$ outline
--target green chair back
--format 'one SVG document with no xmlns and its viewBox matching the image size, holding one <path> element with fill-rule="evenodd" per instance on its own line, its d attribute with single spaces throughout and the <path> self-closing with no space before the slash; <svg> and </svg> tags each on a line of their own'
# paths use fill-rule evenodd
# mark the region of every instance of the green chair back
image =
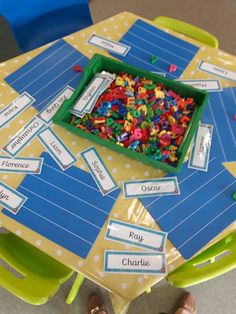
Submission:
<svg viewBox="0 0 236 314">
<path fill-rule="evenodd" d="M 0 233 L 0 257 L 1 261 L 0 266 L 0 285 L 7 290 L 16 296 L 28 303 L 36 305 L 46 303 L 49 298 L 55 293 L 63 282 L 70 278 L 73 273 L 73 271 L 55 260 L 31 245 L 22 240 L 18 237 L 11 233 L 5 234 Z"/>
<path fill-rule="evenodd" d="M 223 239 L 201 253 L 171 273 L 169 275 L 167 280 L 172 286 L 184 288 L 215 278 L 235 268 L 236 268 L 236 233 L 232 233 Z"/>
<path fill-rule="evenodd" d="M 219 43 L 217 38 L 213 35 L 197 27 L 179 20 L 172 18 L 164 16 L 160 16 L 156 18 L 155 17 L 154 21 L 156 24 L 167 28 L 194 39 L 202 43 L 212 47 L 214 48 L 218 48 L 219 47 Z"/>
</svg>

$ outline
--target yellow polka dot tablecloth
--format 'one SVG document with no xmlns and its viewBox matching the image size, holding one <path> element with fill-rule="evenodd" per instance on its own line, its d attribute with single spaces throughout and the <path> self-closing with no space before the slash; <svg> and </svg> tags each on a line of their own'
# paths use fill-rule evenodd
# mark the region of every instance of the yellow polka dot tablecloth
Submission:
<svg viewBox="0 0 236 314">
<path fill-rule="evenodd" d="M 141 294 L 148 288 L 164 278 L 163 276 L 131 275 L 104 273 L 103 263 L 105 250 L 124 250 L 137 251 L 138 249 L 122 244 L 106 240 L 105 235 L 108 221 L 105 223 L 87 258 L 83 259 L 11 219 L 0 212 L 0 219 L 1 225 L 68 266 L 117 295 L 127 300 L 131 300 Z M 162 171 L 148 166 L 98 145 L 76 136 L 56 125 L 52 125 L 53 130 L 58 134 L 63 141 L 78 158 L 77 166 L 84 169 L 84 164 L 78 153 L 91 146 L 95 147 L 104 161 L 119 186 L 121 186 L 122 181 L 161 177 L 166 174 Z M 124 12 L 74 34 L 63 38 L 72 46 L 89 58 L 96 53 L 107 55 L 109 54 L 97 47 L 88 45 L 87 40 L 93 32 L 112 40 L 118 41 L 139 17 L 133 14 Z M 213 78 L 205 72 L 196 71 L 200 60 L 206 60 L 220 66 L 236 71 L 236 58 L 222 51 L 207 46 L 201 45 L 193 60 L 182 75 L 181 79 L 208 79 Z M 157 230 L 161 229 L 138 200 L 125 200 L 121 193 L 109 217 Z M 49 45 L 40 48 L 0 64 L 0 110 L 19 95 L 3 79 L 46 49 Z M 21 114 L 13 121 L 0 130 L 0 143 L 1 147 L 33 117 L 38 112 L 31 106 Z M 172 271 L 183 263 L 183 259 L 171 242 L 167 240 L 167 252 L 168 272 Z M 37 139 L 33 139 L 22 151 L 18 156 L 27 157 L 38 156 L 45 150 Z M 21 174 L 5 174 L 1 173 L 0 180 L 16 189 L 25 176 Z M 217 241 L 234 229 L 233 224 L 213 240 L 209 245 Z M 198 42 L 164 29 L 176 36 L 182 38 L 199 46 Z M 235 86 L 235 83 L 221 79 L 222 87 Z M 235 163 L 228 163 L 226 168 L 233 173 L 235 169 Z"/>
</svg>

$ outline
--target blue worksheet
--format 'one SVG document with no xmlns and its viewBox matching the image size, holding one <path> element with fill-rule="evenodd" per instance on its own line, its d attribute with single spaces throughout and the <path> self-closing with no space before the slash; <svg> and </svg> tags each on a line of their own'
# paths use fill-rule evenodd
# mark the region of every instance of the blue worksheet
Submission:
<svg viewBox="0 0 236 314">
<path fill-rule="evenodd" d="M 68 43 L 63 40 L 59 40 L 54 44 L 27 63 L 16 71 L 5 78 L 5 81 L 15 89 L 19 94 L 26 91 L 37 100 L 33 104 L 33 106 L 40 111 L 67 85 L 76 88 L 82 78 L 82 73 L 76 72 L 72 69 L 74 65 L 80 65 L 83 69 L 90 60 L 82 54 Z"/>
<path fill-rule="evenodd" d="M 43 153 L 41 156 L 44 160 L 42 171 L 40 175 L 27 175 L 20 185 L 17 190 L 27 197 L 28 199 L 16 215 L 13 214 L 5 209 L 3 209 L 3 213 L 34 231 L 85 259 L 89 252 L 104 224 L 120 193 L 120 188 L 105 196 L 102 195 L 91 175 L 78 167 L 72 166 L 67 171 L 62 171 L 48 153 Z"/>
<path fill-rule="evenodd" d="M 233 192 L 236 191 L 236 179 L 223 167 L 222 162 L 229 161 L 236 161 L 236 124 L 233 118 L 233 114 L 236 109 L 236 88 L 228 88 L 221 92 L 211 93 L 209 99 L 208 103 L 202 118 L 203 123 L 214 125 L 209 167 L 207 172 L 189 169 L 186 162 L 177 176 L 180 187 L 181 194 L 177 196 L 170 196 L 140 199 L 155 220 L 168 235 L 169 238 L 181 253 L 185 259 L 189 259 L 218 234 L 222 231 L 236 219 L 236 203 L 231 197 Z"/>
<path fill-rule="evenodd" d="M 120 42 L 131 47 L 125 58 L 114 53 L 114 57 L 118 58 L 127 63 L 146 70 L 166 73 L 166 76 L 173 79 L 180 77 L 200 48 L 155 27 L 141 20 L 137 20 L 131 27 L 125 35 L 121 38 Z M 171 64 L 177 65 L 177 69 L 174 73 L 169 73 L 169 68 Z M 150 60 L 152 55 L 156 56 L 158 59 L 156 63 L 152 64 Z"/>
</svg>

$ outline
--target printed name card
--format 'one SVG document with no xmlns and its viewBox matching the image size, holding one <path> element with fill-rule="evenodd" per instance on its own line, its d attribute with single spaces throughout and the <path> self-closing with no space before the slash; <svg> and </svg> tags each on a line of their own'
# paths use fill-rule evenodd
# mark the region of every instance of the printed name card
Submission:
<svg viewBox="0 0 236 314">
<path fill-rule="evenodd" d="M 188 167 L 191 168 L 203 171 L 207 171 L 208 167 L 212 137 L 213 129 L 213 125 L 202 124 L 198 127 L 198 131 L 197 131 L 193 140 L 193 144 L 189 160 Z"/>
<path fill-rule="evenodd" d="M 96 102 L 99 97 L 107 88 L 113 81 L 115 79 L 115 75 L 108 72 L 103 71 L 102 73 L 97 73 L 93 79 L 82 94 L 78 99 L 73 107 L 70 111 L 73 114 L 79 117 L 83 117 L 86 113 L 90 113 L 92 110 Z"/>
<path fill-rule="evenodd" d="M 189 85 L 196 88 L 203 90 L 206 90 L 212 92 L 218 91 L 222 91 L 222 87 L 219 80 L 211 80 L 205 79 L 207 80 L 177 80 L 184 84 Z"/>
<path fill-rule="evenodd" d="M 94 147 L 91 147 L 86 150 L 80 153 L 90 172 L 98 187 L 103 195 L 106 195 L 118 188 L 117 184 L 116 183 L 110 173 L 103 161 Z"/>
<path fill-rule="evenodd" d="M 37 115 L 39 118 L 43 120 L 45 124 L 49 124 L 51 122 L 53 117 L 65 100 L 70 98 L 73 93 L 74 89 L 69 86 L 66 86 L 49 104 L 42 112 Z"/>
<path fill-rule="evenodd" d="M 145 180 L 129 181 L 123 182 L 123 191 L 125 198 L 136 198 L 151 197 L 156 196 L 175 195 L 179 195 L 180 193 L 177 177 L 166 177 L 164 178 Z"/>
<path fill-rule="evenodd" d="M 131 47 L 127 45 L 117 42 L 113 41 L 98 35 L 94 34 L 88 39 L 88 43 L 95 46 L 109 51 L 122 56 L 126 56 Z"/>
<path fill-rule="evenodd" d="M 26 145 L 31 139 L 37 135 L 44 126 L 44 124 L 39 118 L 35 117 L 34 118 L 30 120 L 30 122 L 19 131 L 2 149 L 5 152 L 12 157 L 15 157 Z"/>
<path fill-rule="evenodd" d="M 40 174 L 43 162 L 43 158 L 20 158 L 12 159 L 8 157 L 2 156 L 0 156 L 0 172 L 19 173 L 29 173 Z"/>
<path fill-rule="evenodd" d="M 85 113 L 86 106 L 95 98 L 96 92 L 97 94 L 105 79 L 99 76 L 95 76 L 94 78 L 75 104 L 72 110 L 70 111 L 82 117 Z"/>
<path fill-rule="evenodd" d="M 226 69 L 210 63 L 203 61 L 199 63 L 198 69 L 204 72 L 210 73 L 210 74 L 225 78 L 226 79 L 236 82 L 236 72 Z"/>
<path fill-rule="evenodd" d="M 19 96 L 12 102 L 2 110 L 0 112 L 0 129 L 5 126 L 8 122 L 13 120 L 15 118 L 32 104 L 32 103 L 36 100 L 26 92 L 24 92 Z"/>
<path fill-rule="evenodd" d="M 104 271 L 112 273 L 121 273 L 132 274 L 139 273 L 149 275 L 166 274 L 166 262 L 164 253 L 148 253 L 138 252 L 116 251 L 112 251 L 106 250 L 104 258 Z"/>
<path fill-rule="evenodd" d="M 164 77 L 166 76 L 166 73 L 162 72 L 155 71 L 151 71 L 151 73 L 157 74 Z"/>
<path fill-rule="evenodd" d="M 65 170 L 74 164 L 77 160 L 77 159 L 61 140 L 53 130 L 49 127 L 48 127 L 38 134 L 38 138 L 42 144 L 55 161 L 56 161 L 63 171 Z"/>
<path fill-rule="evenodd" d="M 111 219 L 108 224 L 106 235 L 106 239 L 120 242 L 129 244 L 143 248 L 155 251 L 163 252 L 165 248 L 166 239 L 167 237 L 167 233 L 131 224 L 116 220 Z"/>
<path fill-rule="evenodd" d="M 23 205 L 27 199 L 27 197 L 17 191 L 13 189 L 9 186 L 0 181 L 0 205 L 4 206 L 5 208 L 11 212 L 11 213 L 16 214 Z"/>
</svg>

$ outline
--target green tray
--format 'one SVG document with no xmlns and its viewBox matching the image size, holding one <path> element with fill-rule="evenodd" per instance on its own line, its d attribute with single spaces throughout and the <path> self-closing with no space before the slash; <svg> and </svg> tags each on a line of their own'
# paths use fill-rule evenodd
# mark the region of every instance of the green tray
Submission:
<svg viewBox="0 0 236 314">
<path fill-rule="evenodd" d="M 72 133 L 88 139 L 125 155 L 135 160 L 137 160 L 149 165 L 167 172 L 176 173 L 180 170 L 190 144 L 199 122 L 208 98 L 208 94 L 204 91 L 200 90 L 173 80 L 165 78 L 156 74 L 146 71 L 98 54 L 95 54 L 84 71 L 83 78 L 78 86 L 69 100 L 66 99 L 53 118 L 53 122 L 65 128 Z M 178 160 L 175 166 L 169 165 L 161 161 L 154 160 L 149 157 L 113 143 L 94 135 L 79 129 L 69 124 L 70 123 L 71 115 L 70 110 L 80 95 L 81 95 L 85 88 L 95 75 L 97 72 L 107 71 L 114 73 L 126 72 L 135 76 L 145 77 L 154 81 L 163 83 L 165 87 L 174 91 L 184 97 L 193 97 L 197 105 L 184 136 L 182 143 L 177 152 Z"/>
</svg>

